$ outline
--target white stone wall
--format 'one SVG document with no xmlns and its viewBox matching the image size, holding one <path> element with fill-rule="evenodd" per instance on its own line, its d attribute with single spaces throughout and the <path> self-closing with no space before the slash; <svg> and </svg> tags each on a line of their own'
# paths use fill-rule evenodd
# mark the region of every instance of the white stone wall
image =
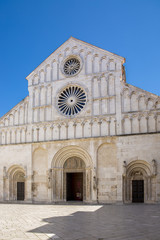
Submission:
<svg viewBox="0 0 160 240">
<path fill-rule="evenodd" d="M 148 133 L 149 132 L 159 132 L 160 130 L 160 98 L 157 96 L 148 92 L 146 92 L 142 90 L 127 84 L 125 84 L 122 88 L 122 94 L 121 92 L 122 100 L 122 133 L 125 134 Z"/>
<path fill-rule="evenodd" d="M 81 157 L 85 156 L 86 171 L 89 171 L 90 186 L 89 189 L 88 201 L 90 202 L 111 203 L 123 201 L 123 178 L 124 170 L 123 166 L 125 161 L 127 165 L 133 162 L 143 161 L 149 165 L 152 174 L 151 178 L 152 182 L 152 194 L 150 202 L 160 202 L 160 161 L 159 150 L 160 134 L 145 134 L 140 136 L 134 135 L 130 136 L 112 137 L 106 137 L 78 140 L 57 141 L 27 144 L 22 144 L 3 146 L 0 147 L 1 168 L 0 169 L 1 174 L 0 189 L 0 201 L 7 200 L 13 200 L 9 194 L 10 184 L 10 173 L 13 168 L 19 167 L 23 169 L 25 174 L 26 194 L 25 201 L 46 202 L 65 201 L 64 196 L 64 190 L 62 172 L 63 174 L 63 164 L 60 163 L 63 157 L 75 156 L 78 153 L 82 152 Z M 153 158 L 156 162 L 157 166 L 156 175 L 153 171 L 152 166 L 152 162 Z M 50 169 L 52 169 L 52 175 L 50 175 Z M 57 165 L 58 161 L 60 165 Z"/>
</svg>

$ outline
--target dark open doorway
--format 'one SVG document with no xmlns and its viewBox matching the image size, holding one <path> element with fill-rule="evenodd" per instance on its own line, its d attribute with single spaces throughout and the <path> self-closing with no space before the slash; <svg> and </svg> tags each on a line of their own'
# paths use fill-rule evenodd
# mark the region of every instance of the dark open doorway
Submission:
<svg viewBox="0 0 160 240">
<path fill-rule="evenodd" d="M 17 182 L 17 200 L 19 200 L 23 201 L 24 199 L 24 182 Z"/>
<path fill-rule="evenodd" d="M 132 202 L 135 203 L 143 203 L 144 201 L 144 180 L 133 180 L 132 183 Z"/>
<path fill-rule="evenodd" d="M 83 173 L 67 173 L 67 201 L 83 201 Z"/>
</svg>

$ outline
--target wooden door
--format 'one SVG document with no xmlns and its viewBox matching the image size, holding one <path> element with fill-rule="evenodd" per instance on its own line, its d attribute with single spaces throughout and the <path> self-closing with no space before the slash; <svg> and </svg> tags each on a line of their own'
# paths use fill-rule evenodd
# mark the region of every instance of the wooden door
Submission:
<svg viewBox="0 0 160 240">
<path fill-rule="evenodd" d="M 24 186 L 24 182 L 17 182 L 17 200 L 19 200 L 23 201 L 24 199 L 24 190 L 25 190 Z"/>
<path fill-rule="evenodd" d="M 133 180 L 132 183 L 132 202 L 137 203 L 143 203 L 144 201 L 144 180 Z"/>
<path fill-rule="evenodd" d="M 83 173 L 67 173 L 67 201 L 83 201 Z"/>
</svg>

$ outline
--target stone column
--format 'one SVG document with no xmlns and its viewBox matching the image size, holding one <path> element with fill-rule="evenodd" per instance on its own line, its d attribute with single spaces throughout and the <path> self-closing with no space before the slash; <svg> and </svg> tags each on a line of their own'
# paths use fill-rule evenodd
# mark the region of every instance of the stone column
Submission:
<svg viewBox="0 0 160 240">
<path fill-rule="evenodd" d="M 100 118 L 98 122 L 99 128 L 99 136 L 101 136 L 101 128 L 102 120 Z"/>
<path fill-rule="evenodd" d="M 122 187 L 121 188 L 123 193 L 121 194 L 124 194 L 120 197 L 122 197 L 122 201 L 125 202 L 127 199 L 127 179 L 126 175 L 127 169 L 127 165 L 126 161 L 123 161 L 123 173 L 121 181 L 122 181 Z M 120 188 L 120 185 L 119 187 L 117 183 L 117 188 Z"/>
<path fill-rule="evenodd" d="M 89 124 L 90 124 L 91 128 L 91 138 L 93 135 L 93 127 L 92 129 L 93 124 L 93 120 L 91 120 Z"/>
<path fill-rule="evenodd" d="M 147 188 L 148 192 L 148 199 L 146 200 L 151 201 L 151 194 L 152 196 L 151 191 L 151 179 L 150 175 L 147 179 L 147 186 L 148 190 Z"/>
<path fill-rule="evenodd" d="M 24 129 L 25 133 L 25 144 L 27 141 L 27 127 Z"/>
<path fill-rule="evenodd" d="M 54 125 L 52 124 L 50 128 L 51 130 L 51 140 L 53 140 L 53 131 Z"/>
<path fill-rule="evenodd" d="M 97 201 L 97 186 L 98 188 L 97 179 L 96 168 L 93 169 L 95 170 L 91 170 L 92 180 L 93 178 L 93 185 L 91 182 L 91 186 L 92 198 L 91 197 L 92 201 L 98 202 Z"/>
<path fill-rule="evenodd" d="M 56 168 L 55 171 L 55 200 L 58 201 L 62 201 L 63 199 L 63 168 Z"/>
<path fill-rule="evenodd" d="M 32 137 L 31 141 L 34 142 L 34 128 L 32 128 Z"/>
<path fill-rule="evenodd" d="M 149 116 L 146 116 L 146 120 L 147 128 L 147 132 L 149 132 L 149 123 L 148 119 L 149 121 Z"/>
<path fill-rule="evenodd" d="M 66 125 L 66 139 L 68 139 L 68 127 L 69 127 L 67 122 Z"/>
<path fill-rule="evenodd" d="M 76 129 L 77 123 L 75 122 L 73 123 L 74 131 L 74 140 L 76 137 Z"/>
<path fill-rule="evenodd" d="M 84 128 L 85 122 L 83 122 L 81 123 L 82 127 L 82 139 L 84 136 Z"/>
<path fill-rule="evenodd" d="M 43 127 L 44 135 L 44 141 L 46 141 L 46 126 Z"/>
<path fill-rule="evenodd" d="M 114 122 L 115 126 L 115 135 L 117 135 L 117 120 L 115 118 Z"/>
<path fill-rule="evenodd" d="M 133 119 L 134 118 L 130 117 L 130 121 L 131 129 L 131 135 L 133 132 Z"/>
<path fill-rule="evenodd" d="M 48 199 L 48 201 L 52 201 L 52 183 L 53 185 L 52 180 L 52 169 L 49 169 L 47 172 L 47 180 L 48 192 L 48 196 L 50 196 Z"/>
<path fill-rule="evenodd" d="M 22 129 L 20 129 L 20 143 L 22 143 Z"/>
<path fill-rule="evenodd" d="M 86 168 L 86 200 L 88 203 L 91 199 L 91 169 L 90 168 Z"/>
<path fill-rule="evenodd" d="M 52 194 L 51 199 L 52 201 L 56 201 L 56 169 L 54 168 L 52 168 L 52 185 L 51 183 L 52 189 Z"/>
<path fill-rule="evenodd" d="M 138 120 L 139 132 L 140 133 L 141 133 L 141 129 L 140 124 L 141 117 L 139 115 Z"/>
<path fill-rule="evenodd" d="M 108 128 L 108 136 L 110 136 L 110 126 L 111 120 L 109 119 L 107 120 Z"/>
<path fill-rule="evenodd" d="M 58 138 L 60 141 L 61 133 L 61 126 L 62 125 L 58 124 L 58 130 L 59 134 Z"/>
</svg>

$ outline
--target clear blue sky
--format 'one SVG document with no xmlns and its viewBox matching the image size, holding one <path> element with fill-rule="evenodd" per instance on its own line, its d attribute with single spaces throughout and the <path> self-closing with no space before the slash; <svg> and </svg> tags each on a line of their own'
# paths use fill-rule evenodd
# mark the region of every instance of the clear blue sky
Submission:
<svg viewBox="0 0 160 240">
<path fill-rule="evenodd" d="M 127 82 L 133 85 L 156 94 L 160 96 L 160 0 L 0 0 L 0 96 L 0 117 L 6 113 L 20 101 L 28 95 L 27 83 L 26 76 L 57 48 L 71 36 L 82 40 L 122 56 L 126 58 L 125 68 L 126 67 Z"/>
</svg>

